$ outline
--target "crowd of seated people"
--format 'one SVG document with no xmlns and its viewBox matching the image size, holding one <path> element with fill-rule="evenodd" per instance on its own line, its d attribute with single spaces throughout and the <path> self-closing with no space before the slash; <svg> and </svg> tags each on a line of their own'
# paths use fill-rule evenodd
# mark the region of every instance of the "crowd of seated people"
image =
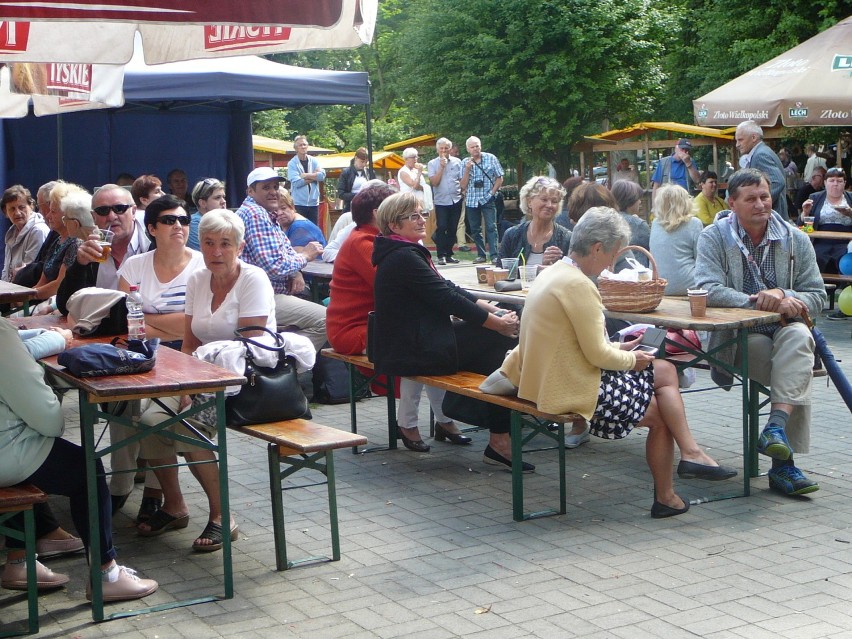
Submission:
<svg viewBox="0 0 852 639">
<path fill-rule="evenodd" d="M 473 441 L 459 431 L 447 407 L 460 405 L 443 391 L 411 381 L 408 377 L 471 371 L 487 375 L 484 392 L 518 395 L 550 413 L 577 413 L 583 417 L 565 438 L 569 449 L 589 441 L 590 434 L 611 440 L 624 437 L 636 426 L 649 428 L 647 458 L 656 489 L 652 517 L 668 517 L 687 512 L 689 503 L 674 491 L 674 445 L 680 450 L 679 476 L 721 481 L 736 475 L 703 452 L 690 432 L 673 365 L 609 339 L 595 280 L 628 243 L 651 248 L 670 294 L 682 295 L 694 283 L 699 240 L 718 232 L 728 210 L 715 214 L 708 230 L 683 187 L 663 184 L 657 191 L 652 227 L 641 219 L 642 189 L 632 181 L 615 181 L 611 190 L 598 183 L 571 183 L 572 195 L 555 179 L 535 175 L 520 189 L 520 207 L 526 218 L 503 235 L 499 257 L 518 257 L 541 271 L 518 313 L 479 299 L 441 276 L 426 245 L 428 212 L 415 193 L 397 193 L 387 185 L 364 180 L 350 200 L 352 221 L 335 250 L 329 309 L 303 298 L 302 267 L 322 254 L 326 239 L 319 227 L 299 213 L 277 172 L 261 167 L 247 176 L 247 197 L 235 214 L 226 209 L 224 182 L 211 177 L 197 182 L 187 203 L 186 175 L 173 174 L 173 194 L 163 195 L 161 180 L 149 173 L 135 179 L 129 188 L 107 183 L 91 194 L 80 186 L 59 180 L 45 184 L 37 191 L 38 212 L 29 191 L 19 184 L 6 190 L 0 203 L 10 222 L 2 278 L 9 282 L 31 262 L 41 263 L 33 284 L 43 312 L 68 315 L 71 296 L 87 286 L 123 292 L 139 288 L 148 335 L 190 355 L 211 342 L 233 339 L 234 329 L 257 326 L 303 333 L 317 350 L 328 343 L 342 354 L 366 353 L 368 314 L 375 311 L 375 338 L 370 348 L 377 373 L 401 378 L 398 426 L 404 447 L 421 454 L 431 450 L 418 429 L 419 403 L 424 389 L 435 417 L 435 440 L 465 445 Z M 20 436 L 15 445 L 0 445 L 0 472 L 0 486 L 28 480 L 50 493 L 70 495 L 77 538 L 60 528 L 48 507 L 38 507 L 39 539 L 44 555 L 80 551 L 94 534 L 100 534 L 105 591 L 114 600 L 144 597 L 158 586 L 115 563 L 109 521 L 131 494 L 139 459 L 150 465 L 136 522 L 139 535 L 149 537 L 188 527 L 190 514 L 179 480 L 176 457 L 185 456 L 209 503 L 206 523 L 191 547 L 200 553 L 219 550 L 226 536 L 237 539 L 237 520 L 221 521 L 218 466 L 213 452 L 157 433 L 111 454 L 111 482 L 99 478 L 100 530 L 93 532 L 73 504 L 85 497 L 84 473 L 63 484 L 56 468 L 77 468 L 82 462 L 80 449 L 62 439 L 62 411 L 40 377 L 29 395 L 16 392 L 21 380 L 4 375 L 0 385 L 0 422 Z M 828 169 L 825 189 L 803 203 L 803 210 L 817 216 L 823 228 L 850 228 L 843 169 Z M 27 376 L 36 377 L 35 358 L 63 348 L 68 336 L 43 334 L 33 343 L 2 322 L 0 337 Z M 483 423 L 490 431 L 483 462 L 511 468 L 509 410 L 486 402 Z M 770 272 L 741 283 L 753 305 L 764 310 L 780 309 L 792 318 L 799 309 Z M 113 409 L 131 412 L 145 426 L 157 425 L 168 414 L 160 405 L 144 401 Z M 4 587 L 21 588 L 22 552 L 12 544 L 2 580 Z M 732 175 L 733 187 L 725 206 L 745 208 L 737 189 L 762 189 L 755 171 L 742 186 Z M 771 217 L 771 206 L 751 203 L 769 221 L 762 229 L 772 241 L 787 226 Z M 780 462 L 786 440 L 774 430 L 761 451 Z M 46 589 L 65 585 L 67 578 L 39 564 L 39 576 Z M 704 172 L 701 192 L 714 203 L 715 174 Z M 112 441 L 128 439 L 136 430 L 110 422 Z M 190 396 L 165 398 L 169 410 L 186 409 Z M 738 244 L 758 252 L 744 221 Z M 102 229 L 113 232 L 111 251 L 105 256 L 100 237 Z M 216 431 L 196 419 L 191 424 L 208 438 Z M 818 250 L 813 262 L 838 258 Z M 173 430 L 191 437 L 198 435 L 178 424 Z"/>
</svg>

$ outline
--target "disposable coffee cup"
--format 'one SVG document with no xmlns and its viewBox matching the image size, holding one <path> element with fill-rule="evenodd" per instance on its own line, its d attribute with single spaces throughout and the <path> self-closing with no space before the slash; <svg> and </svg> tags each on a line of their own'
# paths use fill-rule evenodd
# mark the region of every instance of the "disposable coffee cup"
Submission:
<svg viewBox="0 0 852 639">
<path fill-rule="evenodd" d="M 693 317 L 704 317 L 706 313 L 708 291 L 701 289 L 688 289 L 687 293 L 690 305 L 690 312 Z"/>
<path fill-rule="evenodd" d="M 504 281 L 508 278 L 509 270 L 504 268 L 494 268 L 493 270 L 494 282 L 500 281 Z"/>
<path fill-rule="evenodd" d="M 487 284 L 487 270 L 491 267 L 483 266 L 476 266 L 477 281 L 481 284 Z"/>
<path fill-rule="evenodd" d="M 538 272 L 538 268 L 537 264 L 532 266 L 524 266 L 520 267 L 520 271 L 522 282 L 522 288 L 525 290 L 529 289 L 532 283 L 537 276 Z"/>
<path fill-rule="evenodd" d="M 97 229 L 95 232 L 99 235 L 97 241 L 101 251 L 101 256 L 96 261 L 100 263 L 106 262 L 111 254 L 111 247 L 114 236 L 114 232 L 104 229 Z"/>
<path fill-rule="evenodd" d="M 519 259 L 517 258 L 501 258 L 501 265 L 503 269 L 507 269 L 509 273 L 507 279 L 513 279 L 517 277 L 517 270 Z"/>
<path fill-rule="evenodd" d="M 485 267 L 486 278 L 486 282 L 488 286 L 494 286 L 495 280 L 494 270 L 493 267 Z"/>
</svg>

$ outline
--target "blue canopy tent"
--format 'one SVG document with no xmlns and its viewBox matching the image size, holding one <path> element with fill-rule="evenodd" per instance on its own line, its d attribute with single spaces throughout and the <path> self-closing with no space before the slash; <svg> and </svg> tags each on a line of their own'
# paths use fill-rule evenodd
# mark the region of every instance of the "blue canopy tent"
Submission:
<svg viewBox="0 0 852 639">
<path fill-rule="evenodd" d="M 166 173 L 176 167 L 186 170 L 191 186 L 198 178 L 210 176 L 226 179 L 229 205 L 239 203 L 245 195 L 245 177 L 253 168 L 251 112 L 310 104 L 366 104 L 368 139 L 370 134 L 368 73 L 358 72 L 326 71 L 287 66 L 254 56 L 187 61 L 147 67 L 142 60 L 141 48 L 137 46 L 136 54 L 126 68 L 124 82 L 125 106 L 118 109 L 4 120 L 0 132 L 0 180 L 3 188 L 19 182 L 34 191 L 41 184 L 58 176 L 89 188 L 114 180 L 119 173 L 153 173 L 165 180 Z"/>
</svg>

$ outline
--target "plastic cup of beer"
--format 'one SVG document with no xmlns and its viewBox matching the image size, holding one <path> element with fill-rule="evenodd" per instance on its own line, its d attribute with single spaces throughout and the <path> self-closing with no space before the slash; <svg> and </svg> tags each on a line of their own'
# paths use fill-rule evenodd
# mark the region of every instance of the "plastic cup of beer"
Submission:
<svg viewBox="0 0 852 639">
<path fill-rule="evenodd" d="M 522 283 L 522 290 L 528 290 L 538 274 L 538 265 L 528 266 L 524 266 L 520 267 L 520 271 Z"/>
<path fill-rule="evenodd" d="M 815 220 L 815 216 L 802 216 L 803 226 L 803 230 L 807 233 L 813 233 L 814 229 L 813 225 Z"/>
<path fill-rule="evenodd" d="M 688 289 L 687 293 L 690 305 L 690 312 L 693 317 L 704 317 L 706 314 L 706 310 L 708 291 L 701 289 Z"/>
<path fill-rule="evenodd" d="M 96 261 L 100 263 L 106 262 L 106 260 L 111 256 L 111 247 L 114 236 L 114 232 L 104 229 L 97 229 L 96 233 L 99 235 L 97 242 L 98 242 L 101 252 L 101 256 Z"/>
</svg>

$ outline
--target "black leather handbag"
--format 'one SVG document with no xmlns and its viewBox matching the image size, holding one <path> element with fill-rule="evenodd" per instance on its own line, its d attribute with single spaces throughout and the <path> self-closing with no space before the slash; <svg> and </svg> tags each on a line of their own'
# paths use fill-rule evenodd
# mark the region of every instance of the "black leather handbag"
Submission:
<svg viewBox="0 0 852 639">
<path fill-rule="evenodd" d="M 244 375 L 248 380 L 237 395 L 226 398 L 226 423 L 230 426 L 240 426 L 302 418 L 311 419 L 311 414 L 307 399 L 299 383 L 294 358 L 286 354 L 284 338 L 265 327 L 251 326 L 234 330 L 235 340 L 245 343 L 246 349 L 246 366 Z M 278 364 L 273 368 L 261 367 L 255 363 L 251 347 L 278 352 Z M 242 333 L 260 331 L 275 337 L 275 346 L 269 346 L 242 335 Z"/>
</svg>

